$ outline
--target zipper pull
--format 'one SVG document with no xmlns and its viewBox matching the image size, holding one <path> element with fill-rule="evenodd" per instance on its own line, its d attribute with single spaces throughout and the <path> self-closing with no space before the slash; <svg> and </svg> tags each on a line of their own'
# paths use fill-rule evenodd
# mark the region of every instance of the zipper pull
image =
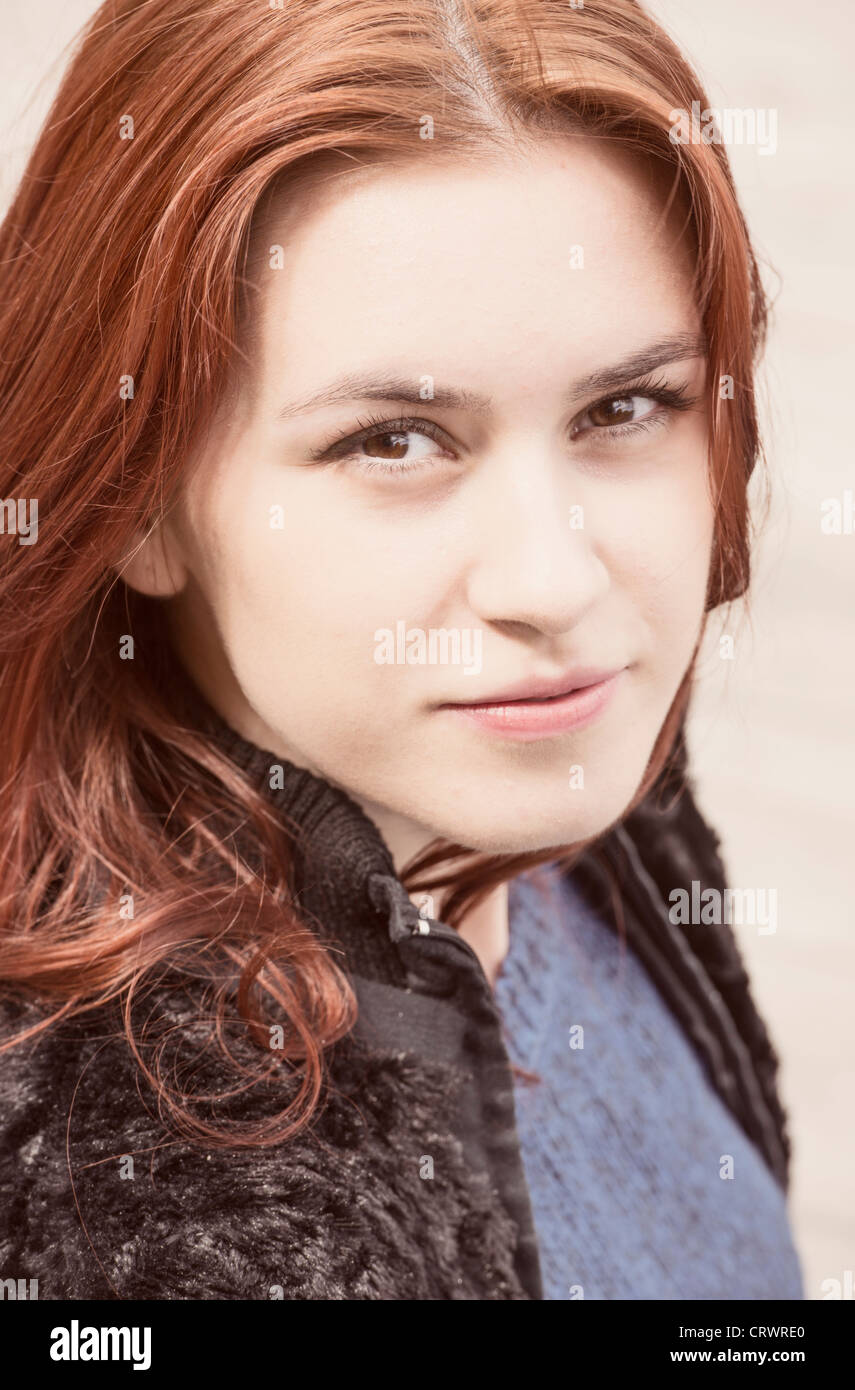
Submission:
<svg viewBox="0 0 855 1390">
<path fill-rule="evenodd" d="M 388 930 L 391 941 L 396 944 L 403 939 L 416 935 L 430 934 L 431 927 L 429 922 L 422 916 L 410 899 L 399 879 L 384 874 L 374 873 L 368 881 L 368 891 L 371 900 L 377 910 L 388 915 Z"/>
<path fill-rule="evenodd" d="M 429 919 L 433 917 L 434 913 L 434 900 L 432 896 L 428 894 L 423 894 L 421 903 L 418 909 L 418 923 L 413 927 L 414 934 L 428 935 L 431 931 L 431 922 Z"/>
</svg>

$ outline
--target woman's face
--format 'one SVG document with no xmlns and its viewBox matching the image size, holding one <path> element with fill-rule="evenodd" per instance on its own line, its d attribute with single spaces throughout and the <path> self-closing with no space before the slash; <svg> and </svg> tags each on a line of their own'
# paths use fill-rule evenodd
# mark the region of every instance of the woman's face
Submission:
<svg viewBox="0 0 855 1390">
<path fill-rule="evenodd" d="M 457 165 L 431 158 L 360 167 L 270 206 L 258 232 L 250 274 L 254 341 L 251 379 L 196 459 L 180 504 L 123 574 L 140 589 L 171 596 L 172 638 L 207 699 L 245 736 L 346 789 L 380 825 L 399 863 L 436 834 L 485 852 L 535 851 L 599 833 L 622 814 L 635 791 L 700 634 L 713 530 L 707 459 L 704 347 L 690 287 L 691 264 L 672 221 L 662 225 L 649 174 L 602 145 L 570 136 L 544 139 L 534 152 Z M 563 700 L 474 711 L 530 680 L 589 691 Z"/>
</svg>

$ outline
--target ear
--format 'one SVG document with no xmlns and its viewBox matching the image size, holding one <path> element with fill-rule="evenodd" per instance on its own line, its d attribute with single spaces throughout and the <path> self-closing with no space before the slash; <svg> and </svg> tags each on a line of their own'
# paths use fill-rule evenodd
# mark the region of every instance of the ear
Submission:
<svg viewBox="0 0 855 1390">
<path fill-rule="evenodd" d="M 173 597 L 185 588 L 188 578 L 188 572 L 181 548 L 168 520 L 161 520 L 146 533 L 136 532 L 125 559 L 115 567 L 116 573 L 133 589 L 145 595 L 162 598 Z"/>
</svg>

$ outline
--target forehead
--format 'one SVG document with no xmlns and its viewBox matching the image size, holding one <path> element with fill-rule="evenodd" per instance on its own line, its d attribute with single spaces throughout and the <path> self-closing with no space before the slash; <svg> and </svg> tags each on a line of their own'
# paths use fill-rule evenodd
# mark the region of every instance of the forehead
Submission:
<svg viewBox="0 0 855 1390">
<path fill-rule="evenodd" d="M 499 378 L 529 388 L 583 373 L 594 359 L 608 361 L 642 343 L 694 327 L 698 321 L 691 290 L 692 253 L 684 235 L 685 215 L 679 200 L 664 214 L 670 171 L 604 142 L 577 136 L 558 136 L 525 150 L 472 161 L 427 155 L 409 161 L 345 167 L 277 194 L 256 227 L 250 278 L 257 287 L 256 328 L 263 353 L 262 371 L 277 378 L 287 368 L 289 394 L 340 372 L 363 370 L 368 363 L 496 386 Z"/>
</svg>

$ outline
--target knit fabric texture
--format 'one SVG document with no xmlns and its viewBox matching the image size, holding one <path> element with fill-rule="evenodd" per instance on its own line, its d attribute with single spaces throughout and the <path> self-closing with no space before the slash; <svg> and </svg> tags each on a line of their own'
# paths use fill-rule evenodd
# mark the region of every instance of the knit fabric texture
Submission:
<svg viewBox="0 0 855 1390">
<path fill-rule="evenodd" d="M 696 1053 L 634 952 L 594 912 L 575 888 L 571 877 L 548 865 L 516 878 L 510 886 L 510 946 L 495 988 L 512 1062 L 539 1074 L 540 1083 L 515 1082 L 518 1128 L 538 1236 L 545 1299 L 802 1299 L 802 1277 L 789 1226 L 786 1199 L 761 1155 L 710 1084 Z"/>
</svg>

